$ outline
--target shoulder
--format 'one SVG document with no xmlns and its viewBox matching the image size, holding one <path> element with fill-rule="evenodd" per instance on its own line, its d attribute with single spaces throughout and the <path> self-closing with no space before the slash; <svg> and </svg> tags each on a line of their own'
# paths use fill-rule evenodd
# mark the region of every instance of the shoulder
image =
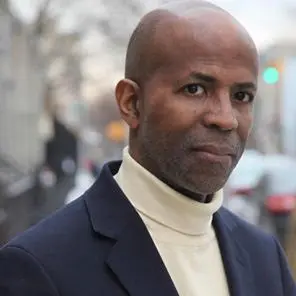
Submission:
<svg viewBox="0 0 296 296">
<path fill-rule="evenodd" d="M 272 258 L 273 260 L 277 260 L 278 248 L 280 247 L 278 242 L 275 236 L 271 233 L 266 232 L 257 226 L 249 223 L 234 214 L 225 208 L 221 208 L 218 213 L 224 225 L 230 233 L 232 240 L 240 245 L 254 258 L 260 258 L 262 261 L 265 258 Z"/>
<path fill-rule="evenodd" d="M 81 198 L 65 207 L 14 239 L 0 249 L 0 295 L 11 295 L 58 295 L 56 284 L 62 277 L 69 274 L 68 269 L 69 263 L 74 260 L 80 260 L 76 263 L 81 265 L 83 251 L 87 246 L 83 246 L 80 241 L 88 242 L 90 235 L 86 238 L 86 233 L 90 233 L 90 228 L 83 198 Z"/>
<path fill-rule="evenodd" d="M 227 226 L 230 229 L 235 232 L 241 234 L 239 235 L 245 238 L 254 239 L 265 242 L 270 242 L 274 240 L 274 236 L 271 234 L 264 231 L 257 226 L 249 223 L 241 218 L 237 216 L 227 209 L 223 207 L 219 210 L 218 214 L 221 216 L 221 217 L 223 221 Z"/>
<path fill-rule="evenodd" d="M 49 257 L 58 250 L 62 253 L 71 251 L 70 246 L 73 246 L 73 242 L 77 243 L 77 247 L 79 247 L 79 241 L 77 237 L 83 238 L 85 240 L 86 233 L 90 234 L 91 228 L 87 212 L 84 201 L 84 197 L 82 196 L 77 200 L 62 208 L 53 214 L 10 241 L 7 245 L 2 248 L 2 249 L 13 247 L 25 250 L 29 253 L 40 258 Z"/>
<path fill-rule="evenodd" d="M 257 278 L 261 278 L 263 274 L 265 279 L 269 278 L 270 282 L 277 281 L 281 286 L 281 290 L 284 291 L 284 295 L 296 295 L 296 287 L 289 268 L 285 253 L 278 241 L 273 235 L 262 230 L 256 226 L 252 225 L 238 217 L 225 208 L 220 208 L 222 209 L 218 212 L 222 220 L 227 226 L 230 229 L 231 237 L 235 242 L 242 246 L 248 255 L 249 263 L 254 267 L 253 271 Z"/>
<path fill-rule="evenodd" d="M 286 262 L 284 253 L 277 239 L 273 234 L 265 232 L 257 226 L 251 224 L 240 218 L 228 210 L 223 208 L 218 212 L 223 224 L 227 228 L 229 236 L 233 244 L 239 246 L 241 250 L 242 250 L 248 254 L 249 262 L 251 264 L 264 273 L 265 268 L 271 265 L 279 268 L 275 268 L 273 272 L 276 273 L 280 271 L 280 265 L 284 264 L 285 266 Z M 280 276 L 279 274 L 276 276 Z"/>
</svg>

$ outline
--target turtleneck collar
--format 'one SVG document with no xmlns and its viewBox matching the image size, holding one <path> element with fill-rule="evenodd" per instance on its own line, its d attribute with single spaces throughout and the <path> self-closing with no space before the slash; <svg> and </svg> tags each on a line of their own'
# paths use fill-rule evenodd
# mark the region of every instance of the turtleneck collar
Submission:
<svg viewBox="0 0 296 296">
<path fill-rule="evenodd" d="M 139 213 L 148 217 L 158 223 L 173 230 L 189 235 L 199 235 L 206 234 L 211 228 L 213 214 L 220 208 L 223 202 L 223 191 L 221 190 L 215 194 L 211 202 L 207 203 L 201 203 L 193 200 L 179 193 L 158 179 L 133 159 L 130 155 L 126 147 L 123 152 L 123 162 L 115 178 L 124 193 L 131 203 Z"/>
</svg>

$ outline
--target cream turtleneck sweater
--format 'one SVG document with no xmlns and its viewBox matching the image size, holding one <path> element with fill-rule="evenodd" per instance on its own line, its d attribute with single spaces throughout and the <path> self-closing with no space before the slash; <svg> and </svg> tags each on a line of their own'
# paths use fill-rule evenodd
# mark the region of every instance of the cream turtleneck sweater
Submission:
<svg viewBox="0 0 296 296">
<path fill-rule="evenodd" d="M 128 147 L 123 152 L 123 161 L 118 173 L 114 178 L 117 182 L 126 196 L 137 211 L 145 224 L 180 296 L 229 296 L 229 292 L 221 256 L 218 244 L 212 224 L 212 215 L 221 207 L 223 200 L 223 195 L 222 190 L 215 194 L 213 200 L 209 203 L 200 203 L 190 199 L 177 192 L 162 182 L 135 161 L 128 153 Z"/>
</svg>

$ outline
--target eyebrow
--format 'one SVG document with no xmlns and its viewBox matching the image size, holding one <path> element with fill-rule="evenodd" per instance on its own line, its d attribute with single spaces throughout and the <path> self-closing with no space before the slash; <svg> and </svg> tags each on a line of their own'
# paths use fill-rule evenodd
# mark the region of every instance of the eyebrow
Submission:
<svg viewBox="0 0 296 296">
<path fill-rule="evenodd" d="M 195 80 L 201 80 L 207 83 L 213 84 L 217 84 L 218 83 L 218 79 L 213 76 L 199 72 L 194 72 L 190 73 L 189 77 Z M 236 82 L 238 83 L 234 83 L 233 87 L 240 88 L 247 88 L 252 89 L 255 91 L 257 90 L 257 86 L 255 83 L 251 82 Z"/>
</svg>

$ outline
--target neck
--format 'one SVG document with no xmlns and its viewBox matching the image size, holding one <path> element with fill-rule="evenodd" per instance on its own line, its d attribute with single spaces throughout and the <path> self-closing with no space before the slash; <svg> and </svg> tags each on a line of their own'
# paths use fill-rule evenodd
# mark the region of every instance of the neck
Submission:
<svg viewBox="0 0 296 296">
<path fill-rule="evenodd" d="M 162 178 L 157 177 L 160 179 L 160 180 L 173 189 L 185 196 L 191 199 L 201 203 L 210 203 L 213 198 L 214 194 L 201 194 L 193 192 L 185 188 L 182 188 Z"/>
<path fill-rule="evenodd" d="M 164 183 L 176 191 L 185 196 L 195 201 L 202 203 L 210 203 L 213 198 L 214 194 L 202 194 L 193 192 L 185 188 L 181 188 L 181 187 L 167 180 L 163 177 L 158 174 L 155 174 L 154 171 L 149 168 L 149 166 L 145 165 L 139 156 L 137 152 L 136 154 L 136 149 L 131 149 L 131 146 L 129 149 L 129 153 L 134 160 L 135 160 L 141 165 L 149 171 Z"/>
<path fill-rule="evenodd" d="M 165 183 L 149 171 L 129 154 L 127 149 L 124 149 L 122 163 L 118 172 L 114 177 L 120 187 L 125 195 L 144 220 L 145 222 L 149 216 L 156 224 L 160 224 L 166 227 L 166 231 L 170 229 L 181 234 L 196 235 L 202 235 L 208 233 L 212 226 L 212 222 L 213 214 L 218 211 L 222 205 L 223 199 L 223 194 L 222 190 L 214 194 L 211 202 L 207 203 L 206 199 L 202 196 L 186 192 L 186 196 L 180 192 L 185 190 L 178 189 L 178 191 Z M 195 201 L 204 201 L 204 203 Z M 165 235 L 170 236 L 170 234 Z"/>
</svg>

